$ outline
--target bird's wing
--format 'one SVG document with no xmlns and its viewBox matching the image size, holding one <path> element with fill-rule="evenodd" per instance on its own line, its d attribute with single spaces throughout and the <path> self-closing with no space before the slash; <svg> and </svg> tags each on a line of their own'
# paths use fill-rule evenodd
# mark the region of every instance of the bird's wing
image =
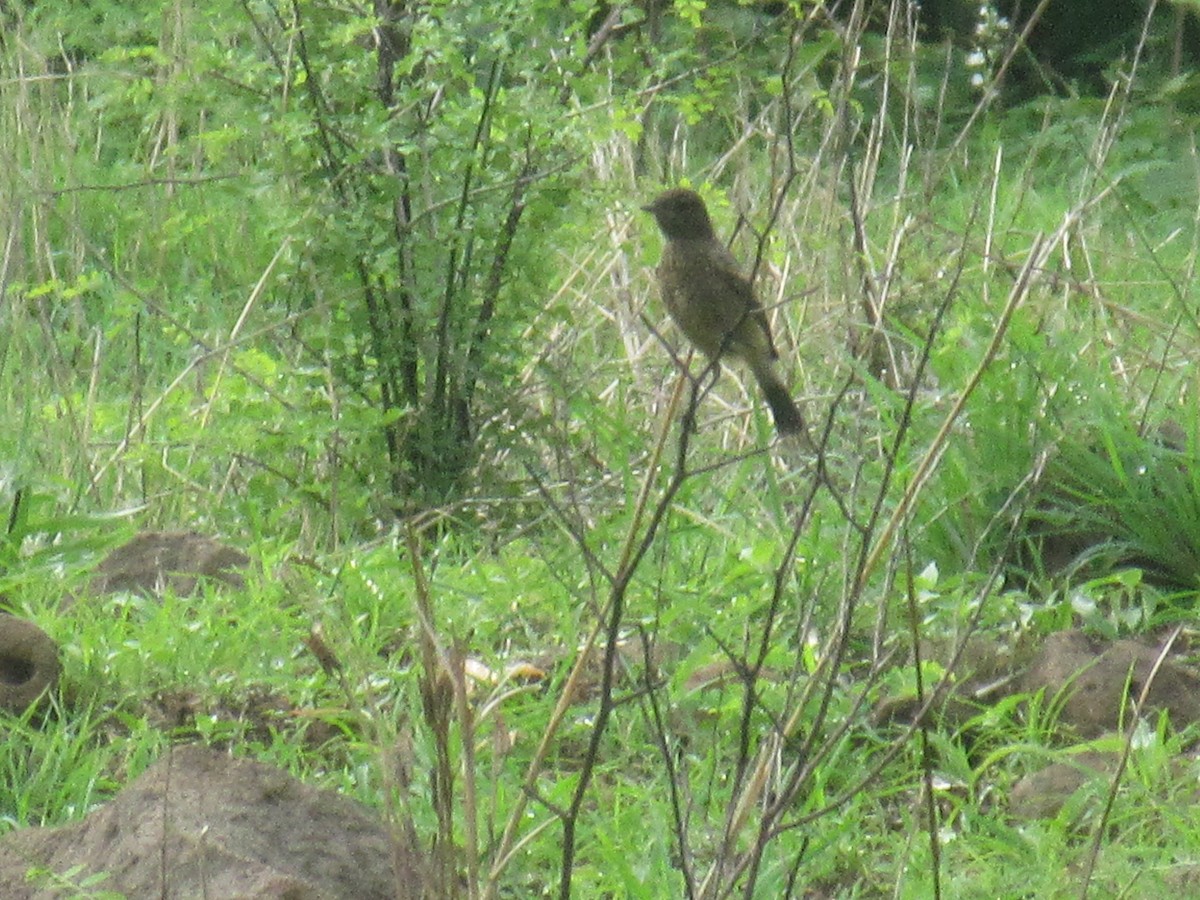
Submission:
<svg viewBox="0 0 1200 900">
<path fill-rule="evenodd" d="M 722 289 L 735 295 L 745 303 L 744 309 L 748 309 L 747 317 L 753 325 L 761 329 L 771 358 L 778 358 L 769 323 L 765 311 L 755 297 L 752 284 L 748 278 L 743 275 L 735 259 L 724 245 L 720 245 L 724 253 L 719 256 L 714 254 L 714 275 Z M 730 323 L 730 327 L 734 327 L 738 323 Z"/>
</svg>

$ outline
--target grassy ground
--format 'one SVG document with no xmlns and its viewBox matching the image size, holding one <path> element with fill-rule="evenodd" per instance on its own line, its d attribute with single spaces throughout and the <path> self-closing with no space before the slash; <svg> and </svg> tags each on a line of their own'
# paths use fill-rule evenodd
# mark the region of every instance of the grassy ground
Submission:
<svg viewBox="0 0 1200 900">
<path fill-rule="evenodd" d="M 475 896 L 546 896 L 560 891 L 565 868 L 577 896 L 1040 897 L 1146 896 L 1187 889 L 1200 838 L 1170 759 L 1182 759 L 1188 736 L 1150 728 L 1110 810 L 1078 802 L 1053 820 L 1017 825 L 1005 813 L 1009 788 L 1064 746 L 1046 721 L 1015 702 L 983 716 L 967 735 L 880 725 L 870 713 L 882 696 L 932 689 L 954 666 L 911 666 L 915 635 L 955 646 L 977 632 L 1002 645 L 1077 622 L 1121 634 L 1187 615 L 1195 599 L 1200 490 L 1191 469 L 1141 467 L 1142 437 L 1169 420 L 1193 457 L 1198 440 L 1195 373 L 1200 334 L 1194 293 L 1200 165 L 1192 121 L 1144 95 L 1135 76 L 1104 99 L 1037 101 L 1009 111 L 951 102 L 966 83 L 930 80 L 927 58 L 839 71 L 841 94 L 824 92 L 824 59 L 797 60 L 785 95 L 764 103 L 751 77 L 731 76 L 720 118 L 736 139 L 648 104 L 632 129 L 611 127 L 621 96 L 598 100 L 595 143 L 559 226 L 517 257 L 547 288 L 525 297 L 509 363 L 488 395 L 487 448 L 458 499 L 397 523 L 379 470 L 381 421 L 344 370 L 368 357 L 342 330 L 339 284 L 289 193 L 307 189 L 295 171 L 250 172 L 180 188 L 148 179 L 162 172 L 153 137 L 171 146 L 171 117 L 94 124 L 103 91 L 93 68 L 58 74 L 78 95 L 36 79 L 25 46 L 7 44 L 0 194 L 7 217 L 0 320 L 0 497 L 12 510 L 0 590 L 62 645 L 65 685 L 48 712 L 2 718 L 0 829 L 63 822 L 102 802 L 174 740 L 202 740 L 275 762 L 453 844 L 454 889 Z M 637 206 L 681 178 L 701 188 L 770 309 L 788 373 L 821 446 L 820 457 L 774 442 L 770 420 L 743 373 L 728 368 L 716 384 L 683 380 L 669 349 L 685 352 L 653 295 L 658 236 Z M 247 590 L 188 599 L 86 598 L 62 610 L 101 554 L 138 529 L 184 527 L 222 535 L 259 561 Z M 1067 532 L 1120 519 L 1121 563 L 1168 574 L 1148 582 L 1062 568 L 1023 540 L 1033 506 L 1067 483 Z M 167 153 L 177 178 L 219 168 L 218 136 L 208 136 L 204 167 Z M 315 628 L 340 667 L 326 669 L 311 649 Z M 1064 459 L 1092 491 L 1053 474 Z"/>
</svg>

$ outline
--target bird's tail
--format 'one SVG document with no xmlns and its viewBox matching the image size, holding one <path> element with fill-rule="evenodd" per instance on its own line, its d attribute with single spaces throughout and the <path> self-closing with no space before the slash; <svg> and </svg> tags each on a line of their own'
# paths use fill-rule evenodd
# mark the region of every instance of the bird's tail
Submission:
<svg viewBox="0 0 1200 900">
<path fill-rule="evenodd" d="M 754 366 L 754 373 L 772 413 L 777 429 L 781 435 L 787 436 L 800 434 L 807 435 L 807 430 L 802 414 L 772 365 Z"/>
</svg>

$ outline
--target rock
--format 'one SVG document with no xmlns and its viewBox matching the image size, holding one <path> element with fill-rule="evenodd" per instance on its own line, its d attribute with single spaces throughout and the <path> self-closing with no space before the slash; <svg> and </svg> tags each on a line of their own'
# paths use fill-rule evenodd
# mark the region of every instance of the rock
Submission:
<svg viewBox="0 0 1200 900">
<path fill-rule="evenodd" d="M 57 644 L 36 625 L 31 622 L 5 614 L 0 614 L 0 709 L 20 714 L 38 700 L 57 683 L 61 670 Z"/>
<path fill-rule="evenodd" d="M 34 868 L 61 875 L 71 870 L 71 881 L 76 884 L 97 873 L 110 875 L 90 889 L 119 892 L 131 898 L 269 898 L 299 900 L 395 898 L 420 895 L 421 872 L 412 842 L 405 846 L 367 808 L 334 792 L 306 785 L 279 769 L 194 745 L 174 748 L 110 801 L 80 821 L 52 828 L 28 828 L 0 837 L 0 895 L 8 900 L 41 900 L 62 895 L 61 882 L 28 883 L 26 873 Z"/>
</svg>

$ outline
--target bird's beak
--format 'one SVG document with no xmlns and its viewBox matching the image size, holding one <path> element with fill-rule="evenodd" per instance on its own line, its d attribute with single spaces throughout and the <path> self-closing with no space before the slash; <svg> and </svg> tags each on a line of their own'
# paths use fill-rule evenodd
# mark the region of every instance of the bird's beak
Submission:
<svg viewBox="0 0 1200 900">
<path fill-rule="evenodd" d="M 656 208 L 654 203 L 650 203 L 640 207 L 641 210 L 652 214 L 655 212 Z"/>
</svg>

